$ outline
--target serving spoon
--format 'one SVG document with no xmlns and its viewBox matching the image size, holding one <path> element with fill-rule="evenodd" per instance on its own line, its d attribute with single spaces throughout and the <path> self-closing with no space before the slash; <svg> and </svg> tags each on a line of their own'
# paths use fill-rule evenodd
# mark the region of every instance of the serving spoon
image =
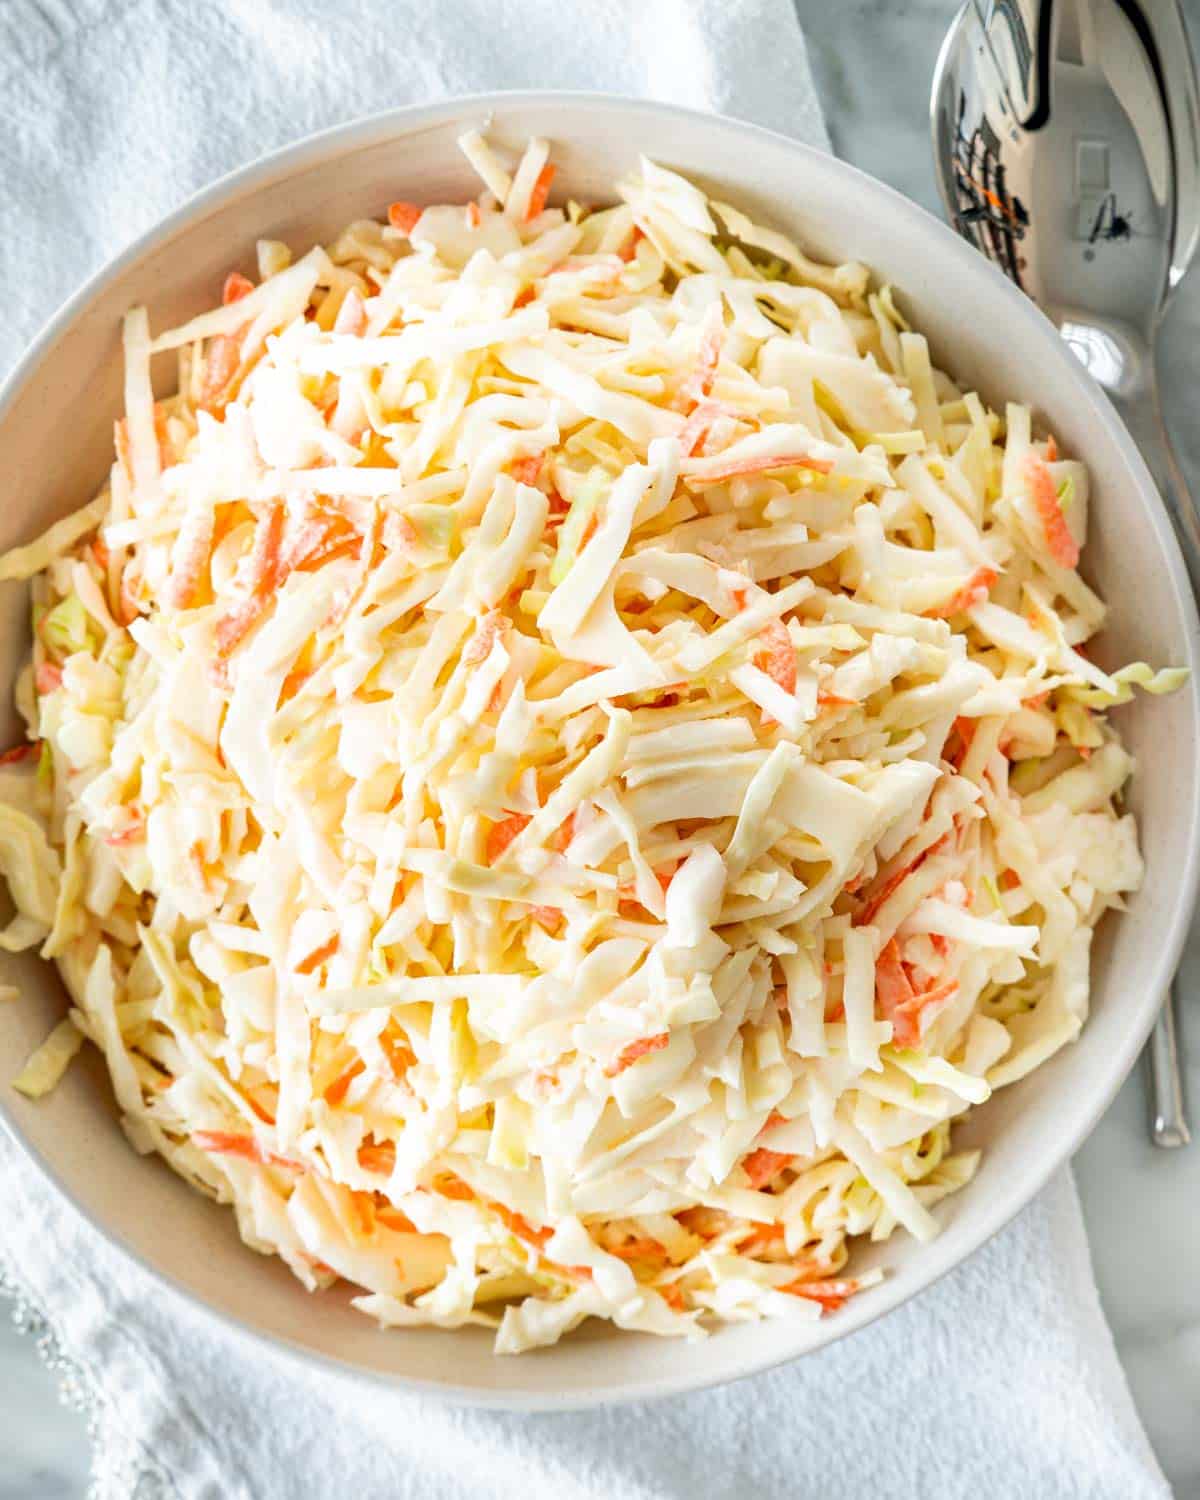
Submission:
<svg viewBox="0 0 1200 1500">
<path fill-rule="evenodd" d="M 1200 598 L 1200 523 L 1163 422 L 1153 353 L 1168 300 L 1191 262 L 1200 229 L 1200 109 L 1195 68 L 1178 0 L 966 0 L 946 37 L 935 68 L 931 104 L 935 165 L 946 212 L 953 226 L 1041 306 L 1080 361 L 1105 390 L 1137 443 L 1170 514 L 1195 592 Z M 1189 1140 L 1172 985 L 1148 1047 L 1153 1091 L 1151 1133 L 1157 1146 L 1179 1147 Z"/>
</svg>

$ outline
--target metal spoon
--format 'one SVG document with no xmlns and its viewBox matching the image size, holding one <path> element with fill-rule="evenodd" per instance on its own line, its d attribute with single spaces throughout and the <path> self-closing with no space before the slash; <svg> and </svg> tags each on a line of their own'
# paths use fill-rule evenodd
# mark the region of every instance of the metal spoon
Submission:
<svg viewBox="0 0 1200 1500">
<path fill-rule="evenodd" d="M 1200 523 L 1162 420 L 1153 352 L 1168 299 L 1188 268 L 1200 231 L 1200 109 L 1195 68 L 1178 0 L 967 0 L 951 27 L 935 68 L 931 105 L 935 167 L 951 224 L 1041 305 L 1087 370 L 1102 384 L 1138 444 L 1173 520 L 1194 589 L 1200 598 Z M 1148 1047 L 1153 1087 L 1152 1138 L 1163 1147 L 1189 1143 L 1172 987 Z"/>
</svg>

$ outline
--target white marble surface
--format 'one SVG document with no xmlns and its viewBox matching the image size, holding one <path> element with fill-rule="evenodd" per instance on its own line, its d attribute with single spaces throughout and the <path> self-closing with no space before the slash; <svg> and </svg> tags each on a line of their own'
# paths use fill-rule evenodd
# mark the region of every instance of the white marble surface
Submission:
<svg viewBox="0 0 1200 1500">
<path fill-rule="evenodd" d="M 1101 1293 L 1142 1417 L 1179 1500 L 1200 1496 L 1200 1215 L 1200 1142 L 1185 1152 L 1157 1152 L 1147 1141 L 1145 1081 L 1140 1070 L 1131 1078 L 1075 1161 Z M 927 134 L 927 88 L 936 51 L 956 0 L 795 0 L 806 33 L 835 147 L 841 155 L 937 211 Z M 41 1367 L 31 1341 L 20 1337 L 0 1315 L 0 1500 L 72 1500 L 85 1494 L 89 1446 L 82 1420 L 56 1402 L 53 1381 Z M 1200 343 L 1200 275 L 1184 288 L 1167 334 L 1164 360 L 1179 376 L 1169 383 L 1173 425 L 1197 494 L 1200 490 L 1200 426 L 1194 423 L 1190 381 Z M 1189 955 L 1183 1022 L 1192 1098 L 1200 1108 L 1200 946 L 1198 935 Z M 1195 33 L 1200 37 L 1200 0 L 1183 0 Z"/>
</svg>

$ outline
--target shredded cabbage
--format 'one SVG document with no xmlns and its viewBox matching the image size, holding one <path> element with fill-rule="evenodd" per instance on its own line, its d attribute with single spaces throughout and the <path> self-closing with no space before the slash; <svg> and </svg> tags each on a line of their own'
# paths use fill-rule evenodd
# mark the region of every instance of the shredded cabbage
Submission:
<svg viewBox="0 0 1200 1500">
<path fill-rule="evenodd" d="M 1076 649 L 1102 626 L 1105 607 L 1069 562 L 1086 537 L 1087 477 L 1015 404 L 1001 418 L 932 367 L 927 345 L 860 265 L 829 266 L 649 161 L 599 210 L 547 207 L 553 156 L 535 140 L 518 163 L 471 131 L 460 142 L 487 190 L 469 205 L 393 205 L 388 225 L 359 220 L 325 251 L 259 244 L 259 286 L 231 276 L 220 308 L 153 336 L 142 308 L 125 319 L 126 401 L 110 483 L 91 505 L 0 561 L 0 578 L 34 578 L 35 643 L 18 693 L 33 744 L 12 752 L 0 799 L 0 864 L 17 911 L 0 942 L 56 958 L 76 1004 L 16 1082 L 32 1096 L 53 1085 L 84 1034 L 103 1050 L 131 1140 L 235 1208 L 249 1244 L 279 1254 L 309 1288 L 351 1282 L 359 1308 L 387 1326 L 488 1324 L 504 1353 L 551 1343 L 587 1318 L 693 1339 L 725 1320 L 830 1312 L 875 1277 L 843 1274 L 856 1236 L 936 1233 L 935 1203 L 970 1180 L 978 1155 L 951 1151 L 950 1123 L 1072 1039 L 1086 1020 L 1091 930 L 1142 877 L 1134 823 L 1116 804 L 1133 766 L 1104 713 L 1133 694 L 1177 688 L 1183 674 L 1137 663 L 1109 676 Z M 151 359 L 178 350 L 179 394 L 154 402 Z"/>
</svg>

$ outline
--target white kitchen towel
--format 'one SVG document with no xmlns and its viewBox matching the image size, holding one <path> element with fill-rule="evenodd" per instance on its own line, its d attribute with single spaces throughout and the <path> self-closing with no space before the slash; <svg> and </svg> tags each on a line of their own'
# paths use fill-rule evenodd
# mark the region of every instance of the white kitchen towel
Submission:
<svg viewBox="0 0 1200 1500">
<path fill-rule="evenodd" d="M 96 1500 L 542 1500 L 711 1500 L 753 1493 L 770 1500 L 899 1500 L 918 1495 L 935 1500 L 1161 1500 L 1168 1492 L 1138 1421 L 1096 1295 L 1077 1197 L 1066 1174 L 968 1264 L 883 1322 L 809 1359 L 734 1386 L 639 1408 L 536 1417 L 447 1408 L 423 1397 L 382 1393 L 262 1355 L 163 1290 L 103 1242 L 0 1134 L 0 1276 L 94 1421 Z M 0 264 L 6 315 L 0 327 L 0 374 L 51 310 L 97 264 L 215 175 L 306 132 L 379 108 L 465 91 L 532 86 L 595 88 L 642 94 L 752 119 L 821 145 L 826 141 L 801 35 L 787 0 L 332 0 L 4 0 L 0 8 L 0 71 L 7 127 L 0 135 Z"/>
</svg>

